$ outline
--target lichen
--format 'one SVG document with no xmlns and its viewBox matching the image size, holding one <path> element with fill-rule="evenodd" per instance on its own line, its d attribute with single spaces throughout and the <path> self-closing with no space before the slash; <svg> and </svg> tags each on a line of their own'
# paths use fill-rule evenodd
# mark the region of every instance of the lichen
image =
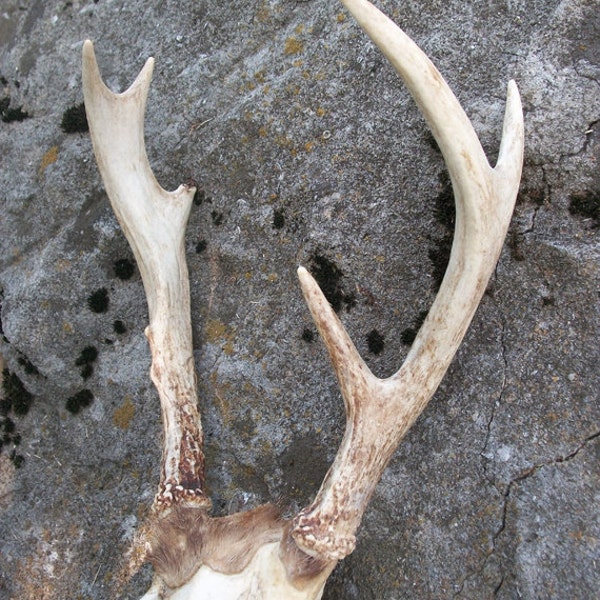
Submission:
<svg viewBox="0 0 600 600">
<path fill-rule="evenodd" d="M 64 112 L 61 123 L 61 129 L 66 133 L 86 133 L 89 129 L 84 103 L 82 103 L 71 107 Z"/>
<path fill-rule="evenodd" d="M 134 417 L 135 413 L 135 406 L 128 395 L 124 400 L 123 404 L 113 412 L 113 423 L 119 428 L 124 430 L 128 429 Z"/>
</svg>

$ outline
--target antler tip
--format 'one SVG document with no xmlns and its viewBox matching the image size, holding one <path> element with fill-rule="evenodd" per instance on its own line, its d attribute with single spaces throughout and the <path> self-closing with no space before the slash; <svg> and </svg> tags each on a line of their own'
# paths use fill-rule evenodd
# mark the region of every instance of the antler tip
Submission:
<svg viewBox="0 0 600 600">
<path fill-rule="evenodd" d="M 314 278 L 306 268 L 300 265 L 297 270 L 297 274 L 302 291 L 309 306 L 313 305 L 312 304 L 311 298 L 316 295 L 317 297 L 321 296 L 319 285 Z"/>
<path fill-rule="evenodd" d="M 82 53 L 84 64 L 90 62 L 95 63 L 95 57 L 94 46 L 92 40 L 86 39 L 83 44 Z"/>
</svg>

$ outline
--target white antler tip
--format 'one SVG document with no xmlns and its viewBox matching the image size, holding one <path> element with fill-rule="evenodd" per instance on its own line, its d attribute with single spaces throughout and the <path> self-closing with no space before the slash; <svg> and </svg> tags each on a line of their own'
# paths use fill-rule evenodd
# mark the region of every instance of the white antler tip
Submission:
<svg viewBox="0 0 600 600">
<path fill-rule="evenodd" d="M 307 278 L 307 276 L 310 277 L 310 275 L 308 271 L 304 266 L 300 265 L 297 270 L 297 275 L 301 282 Z"/>
</svg>

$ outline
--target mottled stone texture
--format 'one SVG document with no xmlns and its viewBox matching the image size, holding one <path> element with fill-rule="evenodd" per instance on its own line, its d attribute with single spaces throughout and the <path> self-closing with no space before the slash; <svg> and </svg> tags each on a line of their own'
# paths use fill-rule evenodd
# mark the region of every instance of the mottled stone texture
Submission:
<svg viewBox="0 0 600 600">
<path fill-rule="evenodd" d="M 218 514 L 276 500 L 289 512 L 311 499 L 334 455 L 343 430 L 343 410 L 332 372 L 294 278 L 298 262 L 333 278 L 342 318 L 370 366 L 380 375 L 391 374 L 401 362 L 420 314 L 430 306 L 448 246 L 452 217 L 445 167 L 427 128 L 397 76 L 336 1 L 98 0 L 1 0 L 0 5 L 0 229 L 1 352 L 6 363 L 0 418 L 0 599 L 104 599 L 140 597 L 152 574 L 145 568 L 117 592 L 115 585 L 135 528 L 146 515 L 158 481 L 161 431 L 157 396 L 148 379 L 149 353 L 143 332 L 148 317 L 139 273 L 106 199 L 81 114 L 80 52 L 84 38 L 93 39 L 104 77 L 113 89 L 125 89 L 151 54 L 157 61 L 147 114 L 147 148 L 158 179 L 166 189 L 193 178 L 201 187 L 187 233 L 196 357 L 206 432 L 209 491 Z M 523 97 L 526 126 L 526 157 L 520 196 L 501 261 L 467 337 L 434 399 L 403 442 L 384 475 L 360 530 L 357 551 L 335 569 L 325 599 L 590 599 L 600 587 L 599 430 L 600 57 L 597 0 L 379 0 L 377 4 L 400 23 L 431 56 L 461 100 L 492 160 L 497 155 L 506 81 L 515 77 Z"/>
</svg>

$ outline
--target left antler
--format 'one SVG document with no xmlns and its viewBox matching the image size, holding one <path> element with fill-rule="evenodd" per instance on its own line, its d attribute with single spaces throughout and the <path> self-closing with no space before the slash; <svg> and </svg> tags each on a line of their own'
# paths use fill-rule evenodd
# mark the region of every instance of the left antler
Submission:
<svg viewBox="0 0 600 600">
<path fill-rule="evenodd" d="M 144 141 L 144 116 L 146 100 L 152 75 L 154 60 L 150 58 L 130 88 L 122 94 L 115 94 L 106 87 L 101 78 L 91 42 L 86 40 L 83 49 L 83 91 L 92 141 L 99 168 L 113 209 L 133 251 L 141 274 L 149 308 L 149 325 L 146 330 L 152 354 L 151 378 L 160 395 L 163 423 L 165 432 L 161 479 L 154 508 L 161 509 L 171 506 L 175 500 L 184 500 L 209 510 L 211 503 L 204 491 L 203 435 L 198 410 L 190 315 L 189 281 L 184 248 L 184 237 L 195 189 L 183 185 L 173 192 L 166 192 L 157 182 L 148 163 Z"/>
<path fill-rule="evenodd" d="M 148 302 L 150 324 L 146 330 L 152 354 L 151 377 L 159 393 L 164 430 L 164 443 L 161 478 L 152 517 L 145 533 L 143 552 L 155 566 L 157 578 L 143 600 L 169 597 L 175 589 L 179 600 L 196 598 L 222 600 L 262 598 L 301 600 L 320 597 L 326 578 L 334 565 L 313 559 L 297 548 L 289 536 L 289 523 L 280 519 L 277 511 L 270 504 L 247 512 L 220 518 L 208 517 L 211 503 L 204 490 L 203 434 L 198 410 L 191 330 L 189 282 L 184 249 L 184 235 L 195 189 L 182 186 L 173 192 L 166 192 L 157 182 L 148 163 L 144 143 L 143 124 L 146 99 L 152 73 L 153 59 L 149 59 L 131 87 L 122 94 L 114 94 L 102 83 L 91 41 L 85 41 L 83 49 L 83 81 L 85 105 L 96 159 L 113 209 L 136 257 Z M 133 562 L 140 560 L 134 552 Z"/>
<path fill-rule="evenodd" d="M 394 449 L 435 392 L 468 328 L 500 254 L 516 198 L 523 156 L 523 117 L 516 84 L 509 82 L 502 142 L 496 167 L 491 169 L 467 116 L 430 59 L 392 22 L 365 0 L 343 0 L 346 6 L 389 59 L 408 86 L 432 130 L 445 159 L 455 193 L 457 212 L 454 240 L 449 265 L 438 294 L 403 366 L 390 379 L 377 379 L 367 367 L 313 278 L 301 267 L 298 272 L 304 295 L 334 364 L 347 410 L 346 430 L 339 452 L 314 502 L 290 521 L 281 520 L 271 506 L 221 518 L 208 517 L 210 502 L 204 490 L 204 460 L 193 363 L 188 278 L 183 241 L 194 190 L 183 186 L 172 192 L 163 191 L 154 178 L 144 149 L 143 116 L 153 63 L 150 58 L 132 86 L 124 94 L 114 94 L 102 83 L 90 41 L 83 48 L 84 96 L 95 154 L 111 203 L 137 259 L 148 300 L 150 323 L 146 331 L 152 353 L 151 377 L 159 392 L 165 432 L 162 474 L 147 542 L 157 576 L 144 600 L 163 598 L 232 600 L 237 599 L 307 600 L 320 599 L 326 579 L 338 560 L 354 550 L 356 532 L 368 502 Z"/>
</svg>

